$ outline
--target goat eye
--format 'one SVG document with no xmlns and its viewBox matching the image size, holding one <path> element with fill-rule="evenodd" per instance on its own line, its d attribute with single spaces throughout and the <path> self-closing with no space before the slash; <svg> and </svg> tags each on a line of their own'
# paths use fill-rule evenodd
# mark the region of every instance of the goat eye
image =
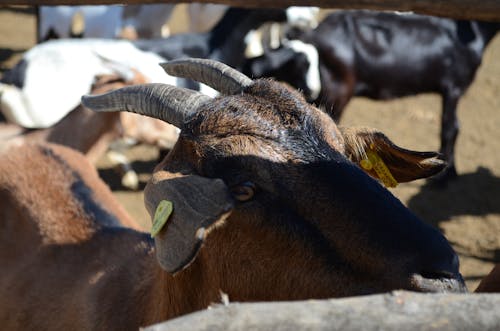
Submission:
<svg viewBox="0 0 500 331">
<path fill-rule="evenodd" d="M 232 188 L 232 193 L 236 200 L 243 202 L 252 199 L 255 193 L 255 189 L 256 189 L 255 185 L 251 182 L 244 182 Z"/>
</svg>

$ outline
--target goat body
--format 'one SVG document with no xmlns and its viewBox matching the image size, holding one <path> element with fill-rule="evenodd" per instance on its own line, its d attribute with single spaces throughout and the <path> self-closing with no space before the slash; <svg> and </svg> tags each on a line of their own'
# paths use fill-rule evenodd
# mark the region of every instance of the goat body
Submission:
<svg viewBox="0 0 500 331">
<path fill-rule="evenodd" d="M 44 144 L 26 145 L 14 148 L 1 156 L 0 172 L 2 211 L 0 217 L 3 229 L 0 235 L 2 246 L 0 257 L 2 272 L 0 276 L 0 319 L 4 328 L 12 330 L 21 329 L 43 330 L 70 329 L 128 329 L 127 320 L 146 317 L 131 315 L 135 309 L 130 305 L 144 297 L 144 292 L 152 290 L 141 288 L 154 276 L 154 270 L 148 269 L 148 263 L 154 261 L 150 240 L 146 235 L 133 231 L 130 227 L 138 228 L 114 198 L 108 187 L 99 180 L 95 170 L 83 155 L 61 146 Z M 102 321 L 100 314 L 117 316 L 115 321 Z M 57 318 L 47 318 L 47 312 L 56 312 Z"/>
<path fill-rule="evenodd" d="M 248 59 L 245 54 L 245 50 L 254 42 L 246 36 L 251 35 L 266 23 L 275 24 L 287 22 L 286 25 L 297 26 L 304 26 L 308 22 L 314 26 L 314 16 L 317 8 L 303 8 L 291 7 L 287 10 L 273 9 L 254 9 L 232 8 L 228 9 L 222 18 L 208 33 L 192 33 L 178 34 L 165 38 L 149 40 L 145 39 L 136 40 L 133 42 L 136 47 L 142 50 L 155 53 L 169 60 L 188 57 L 208 58 L 222 62 L 240 70 L 252 78 L 271 77 L 288 83 L 301 90 L 309 98 L 315 99 L 319 93 L 321 88 L 319 79 L 318 54 L 314 47 L 297 40 L 286 42 L 280 45 L 279 49 L 270 49 L 266 46 L 261 56 Z M 198 89 L 199 87 L 191 82 L 183 82 L 181 86 Z"/>
<path fill-rule="evenodd" d="M 166 123 L 153 119 L 148 119 L 145 121 L 138 121 L 138 116 L 134 114 L 109 113 L 105 114 L 92 112 L 80 105 L 50 128 L 35 130 L 31 130 L 17 136 L 16 139 L 34 142 L 39 142 L 43 141 L 55 143 L 70 147 L 84 154 L 94 165 L 98 160 L 106 151 L 112 141 L 122 136 L 131 137 L 138 139 L 137 122 L 145 123 L 145 125 L 153 123 L 162 123 L 162 130 Z M 137 72 L 129 81 L 124 81 L 122 77 L 115 75 L 106 75 L 98 76 L 91 89 L 91 94 L 98 94 L 106 92 L 129 85 L 147 83 L 148 81 L 144 76 Z M 148 132 L 154 135 L 158 131 L 153 129 Z M 165 135 L 172 131 L 166 130 Z M 143 133 L 140 138 L 144 137 Z"/>
<path fill-rule="evenodd" d="M 79 105 L 51 127 L 34 130 L 25 130 L 16 124 L 1 124 L 0 130 L 5 131 L 14 126 L 18 129 L 16 134 L 10 134 L 2 143 L 6 145 L 23 141 L 38 142 L 45 141 L 59 144 L 70 147 L 85 154 L 90 161 L 95 164 L 109 148 L 112 141 L 120 138 L 152 144 L 164 148 L 171 148 L 177 139 L 178 130 L 167 123 L 151 118 L 141 119 L 139 115 L 128 113 L 109 113 L 105 114 L 93 112 Z M 103 93 L 121 87 L 150 82 L 145 76 L 131 68 L 130 76 L 127 81 L 120 75 L 115 74 L 107 75 L 97 75 L 93 84 L 89 89 L 93 94 Z M 129 180 L 122 179 L 124 186 L 136 189 L 139 183 L 136 173 L 129 172 Z M 124 154 L 120 156 L 118 164 L 127 170 L 122 169 L 125 173 L 131 168 Z M 53 98 L 67 98 L 68 96 L 46 88 L 47 94 L 54 93 Z M 69 87 L 79 77 L 74 77 L 67 83 Z M 45 89 L 40 84 L 37 89 Z M 44 113 L 38 115 L 43 118 Z M 71 68 L 66 69 L 71 72 Z M 37 108 L 42 111 L 45 109 Z"/>
<path fill-rule="evenodd" d="M 271 77 L 279 81 L 285 82 L 301 91 L 308 101 L 316 99 L 321 91 L 321 84 L 319 68 L 319 58 L 317 50 L 313 45 L 297 40 L 290 41 L 284 41 L 282 45 L 275 49 L 266 49 L 261 56 L 259 56 L 247 59 L 242 71 L 247 75 L 251 77 Z"/>
<path fill-rule="evenodd" d="M 276 9 L 254 9 L 230 8 L 225 13 L 221 20 L 208 32 L 204 33 L 190 33 L 175 35 L 168 38 L 149 40 L 140 40 L 134 41 L 134 45 L 143 50 L 154 52 L 169 60 L 184 57 L 191 57 L 210 58 L 227 64 L 236 68 L 241 68 L 244 63 L 245 37 L 248 32 L 253 29 L 257 29 L 262 24 L 269 21 L 286 21 L 286 10 Z"/>
<path fill-rule="evenodd" d="M 421 221 L 375 180 L 377 173 L 357 167 L 370 148 L 384 159 L 395 179 L 402 182 L 433 175 L 444 167 L 434 154 L 401 149 L 379 132 L 366 129 L 338 128 L 330 117 L 307 103 L 296 91 L 271 80 L 253 80 L 220 63 L 203 60 L 183 60 L 163 65 L 170 73 L 199 81 L 219 90 L 224 96 L 212 98 L 198 92 L 164 84 L 135 85 L 101 95 L 84 97 L 83 105 L 97 111 L 112 111 L 122 109 L 160 118 L 180 128 L 181 134 L 172 150 L 155 169 L 144 195 L 145 206 L 152 217 L 163 200 L 171 200 L 174 210 L 154 239 L 130 227 L 135 227 L 83 156 L 66 148 L 50 144 L 14 146 L 0 155 L 0 269 L 0 324 L 7 330 L 130 330 L 201 309 L 218 300 L 222 290 L 234 301 L 293 300 L 373 293 L 400 288 L 424 291 L 465 291 L 464 283 L 458 271 L 458 259 L 444 237 L 436 230 Z"/>
<path fill-rule="evenodd" d="M 499 24 L 471 21 L 456 21 L 449 19 L 410 14 L 402 14 L 365 11 L 340 11 L 328 15 L 316 28 L 299 38 L 316 46 L 320 56 L 320 66 L 322 85 L 322 91 L 315 102 L 321 105 L 338 121 L 348 101 L 354 96 L 364 96 L 375 99 L 386 99 L 428 92 L 436 92 L 442 96 L 441 152 L 448 163 L 448 167 L 445 173 L 449 176 L 455 176 L 454 146 L 459 131 L 456 113 L 457 103 L 473 80 L 480 63 L 484 49 L 500 27 Z"/>
<path fill-rule="evenodd" d="M 89 92 L 96 76 L 107 74 L 121 74 L 126 81 L 132 79 L 135 73 L 132 69 L 138 71 L 150 82 L 159 82 L 176 84 L 176 78 L 163 74 L 157 63 L 166 62 L 163 58 L 153 53 L 144 52 L 136 48 L 128 41 L 97 39 L 56 40 L 43 43 L 34 47 L 24 54 L 23 59 L 11 70 L 5 74 L 0 85 L 0 89 L 3 93 L 0 97 L 0 109 L 8 120 L 27 128 L 44 128 L 54 125 L 72 110 L 79 105 L 81 95 Z"/>
<path fill-rule="evenodd" d="M 478 286 L 475 291 L 476 292 L 482 293 L 487 292 L 496 292 L 496 293 L 500 292 L 500 266 L 498 263 L 485 278 L 483 278 Z"/>
</svg>

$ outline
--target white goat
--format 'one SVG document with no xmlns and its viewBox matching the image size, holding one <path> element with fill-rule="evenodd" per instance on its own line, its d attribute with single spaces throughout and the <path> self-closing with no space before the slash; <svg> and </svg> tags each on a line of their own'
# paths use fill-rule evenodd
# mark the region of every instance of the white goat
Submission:
<svg viewBox="0 0 500 331">
<path fill-rule="evenodd" d="M 258 29 L 250 31 L 245 37 L 245 41 L 247 45 L 245 52 L 246 58 L 252 58 L 264 55 L 265 48 L 276 49 L 282 45 L 282 31 L 284 25 L 301 29 L 314 29 L 318 24 L 318 20 L 319 8 L 310 6 L 291 6 L 286 9 L 286 23 L 277 23 L 277 22 L 264 25 Z M 264 38 L 264 33 L 268 39 L 268 45 L 265 45 Z"/>
<path fill-rule="evenodd" d="M 92 152 L 91 160 L 95 161 L 106 148 L 110 137 L 119 138 L 114 131 L 117 125 L 122 127 L 121 136 L 130 141 L 152 143 L 164 148 L 169 147 L 175 142 L 178 130 L 173 127 L 166 127 L 164 123 L 155 119 L 140 120 L 135 114 L 122 114 L 110 119 L 108 134 L 102 133 L 95 127 L 88 127 L 93 122 L 85 120 L 81 124 L 72 121 L 82 121 L 87 115 L 83 114 L 71 116 L 68 114 L 79 107 L 81 95 L 90 92 L 96 77 L 104 75 L 116 75 L 124 82 L 134 82 L 136 73 L 140 75 L 145 82 L 167 83 L 177 86 L 177 79 L 164 73 L 157 64 L 166 60 L 153 53 L 140 51 L 127 41 L 88 39 L 51 40 L 36 46 L 26 53 L 20 63 L 3 77 L 4 83 L 0 83 L 0 110 L 9 122 L 25 128 L 45 129 L 50 127 L 54 133 L 48 134 L 40 133 L 41 140 L 54 141 L 77 149 L 87 155 Z M 136 189 L 139 183 L 137 175 L 133 172 L 124 156 L 116 157 L 117 153 L 112 153 L 115 163 L 124 168 L 122 182 L 125 187 Z M 87 132 L 86 137 L 78 134 L 79 130 L 71 130 L 74 126 L 81 127 Z M 105 141 L 101 141 L 104 136 L 108 137 Z"/>
<path fill-rule="evenodd" d="M 72 110 L 79 105 L 81 95 L 89 92 L 95 77 L 99 75 L 118 73 L 128 80 L 132 74 L 132 68 L 144 75 L 148 81 L 165 83 L 176 85 L 176 78 L 164 74 L 157 64 L 165 61 L 162 57 L 150 52 L 141 51 L 127 41 L 90 39 L 86 40 L 75 39 L 73 40 L 54 40 L 35 46 L 24 55 L 22 60 L 11 72 L 7 73 L 0 85 L 0 109 L 9 121 L 27 128 L 44 128 L 54 125 Z M 4 83 L 17 82 L 22 82 L 22 87 Z"/>
</svg>

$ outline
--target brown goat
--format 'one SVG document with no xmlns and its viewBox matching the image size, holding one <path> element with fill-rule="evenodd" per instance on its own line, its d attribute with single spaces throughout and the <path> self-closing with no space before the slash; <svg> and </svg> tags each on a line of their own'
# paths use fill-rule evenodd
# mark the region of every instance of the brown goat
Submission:
<svg viewBox="0 0 500 331">
<path fill-rule="evenodd" d="M 500 264 L 497 264 L 492 270 L 486 277 L 482 279 L 480 283 L 476 289 L 475 292 L 483 293 L 484 292 L 500 292 Z"/>
<path fill-rule="evenodd" d="M 121 134 L 120 117 L 120 113 L 99 114 L 87 109 L 80 105 L 55 125 L 50 128 L 30 131 L 23 137 L 31 141 L 45 141 L 59 144 L 70 147 L 83 153 L 94 163 L 102 156 L 107 149 L 111 141 L 118 138 Z M 129 81 L 125 81 L 120 77 L 116 75 L 105 75 L 97 77 L 92 89 L 92 94 L 98 94 L 103 93 L 129 85 L 146 83 L 145 78 L 137 71 L 135 77 Z"/>
<path fill-rule="evenodd" d="M 288 300 L 345 296 L 381 292 L 399 288 L 423 291 L 464 291 L 465 287 L 458 270 L 458 259 L 446 240 L 438 231 L 423 223 L 384 188 L 356 165 L 370 153 L 378 153 L 397 181 L 405 181 L 432 175 L 444 167 L 434 153 L 422 153 L 401 149 L 379 132 L 362 129 L 338 129 L 330 117 L 307 103 L 296 91 L 271 80 L 253 80 L 228 67 L 213 61 L 191 59 L 170 62 L 164 66 L 170 74 L 191 78 L 212 86 L 225 95 L 213 99 L 194 91 L 161 84 L 131 86 L 99 96 L 88 96 L 83 99 L 84 106 L 99 111 L 127 110 L 158 117 L 181 129 L 180 138 L 170 153 L 155 169 L 145 191 L 145 205 L 152 216 L 162 200 L 173 202 L 173 212 L 152 240 L 149 235 L 121 226 L 131 224 L 84 157 L 68 149 L 52 145 L 23 146 L 11 149 L 0 156 L 0 217 L 2 228 L 0 236 L 0 325 L 7 330 L 130 330 L 201 309 L 219 300 L 221 290 L 235 301 Z"/>
<path fill-rule="evenodd" d="M 32 130 L 23 133 L 20 127 L 10 124 L 3 124 L 0 129 L 8 138 L 17 140 L 8 143 L 20 143 L 25 140 L 36 142 L 44 141 L 64 145 L 84 153 L 91 162 L 95 164 L 107 151 L 111 142 L 121 137 L 131 139 L 168 149 L 172 147 L 176 140 L 178 134 L 176 128 L 165 122 L 152 118 L 147 118 L 131 113 L 96 113 L 80 105 L 52 127 L 45 129 Z M 126 82 L 121 76 L 113 74 L 98 76 L 92 87 L 91 95 L 103 93 L 126 86 L 147 83 L 146 78 L 140 73 L 134 70 L 135 76 Z M 128 169 L 131 167 L 123 154 L 120 165 Z M 139 183 L 127 183 L 132 189 Z M 7 142 L 6 138 L 3 143 Z"/>
<path fill-rule="evenodd" d="M 111 141 L 119 137 L 123 131 L 120 124 L 121 113 L 110 113 L 104 114 L 92 112 L 80 105 L 72 111 L 56 124 L 46 129 L 40 129 L 25 131 L 17 125 L 13 124 L 2 124 L 0 131 L 7 134 L 17 127 L 17 133 L 6 136 L 1 143 L 8 145 L 12 143 L 16 143 L 21 144 L 26 141 L 35 142 L 42 142 L 42 141 L 55 143 L 70 147 L 83 153 L 94 163 L 102 156 L 108 147 Z M 147 82 L 144 76 L 138 72 L 135 72 L 135 76 L 128 81 L 124 81 L 119 75 L 104 75 L 96 77 L 96 80 L 92 87 L 91 94 L 98 94 L 106 92 L 129 85 L 142 84 Z"/>
<path fill-rule="evenodd" d="M 135 140 L 165 148 L 171 148 L 177 137 L 177 132 L 170 124 L 151 118 L 144 118 L 132 113 L 96 113 L 89 110 L 80 105 L 80 106 L 51 128 L 30 132 L 28 136 L 40 141 L 41 140 L 61 144 L 75 149 L 83 153 L 94 163 L 103 155 L 112 140 L 122 137 L 131 138 Z M 135 71 L 135 76 L 126 82 L 119 75 L 103 75 L 96 78 L 91 94 L 99 94 L 130 85 L 143 84 L 148 82 L 141 73 Z"/>
</svg>

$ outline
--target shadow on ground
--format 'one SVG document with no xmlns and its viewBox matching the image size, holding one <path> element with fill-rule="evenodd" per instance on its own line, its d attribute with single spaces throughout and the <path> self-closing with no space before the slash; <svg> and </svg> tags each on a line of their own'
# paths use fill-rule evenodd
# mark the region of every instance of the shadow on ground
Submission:
<svg viewBox="0 0 500 331">
<path fill-rule="evenodd" d="M 500 178 L 495 176 L 489 169 L 483 167 L 479 167 L 476 172 L 464 174 L 449 182 L 445 188 L 437 188 L 431 183 L 424 185 L 419 192 L 408 201 L 408 207 L 417 214 L 439 228 L 439 223 L 450 219 L 451 217 L 461 215 L 468 215 L 481 216 L 489 214 L 500 214 Z"/>
</svg>

